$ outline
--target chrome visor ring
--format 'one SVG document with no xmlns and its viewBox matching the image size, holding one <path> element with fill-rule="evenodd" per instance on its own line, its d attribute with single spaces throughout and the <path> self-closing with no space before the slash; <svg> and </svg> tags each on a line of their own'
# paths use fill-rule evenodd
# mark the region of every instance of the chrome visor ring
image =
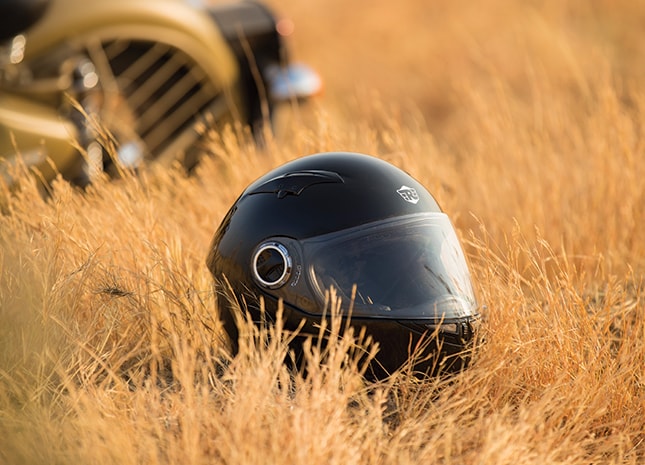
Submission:
<svg viewBox="0 0 645 465">
<path fill-rule="evenodd" d="M 251 269 L 255 280 L 263 287 L 271 289 L 276 289 L 284 285 L 288 280 L 291 274 L 292 268 L 292 259 L 286 247 L 279 242 L 271 241 L 262 243 L 258 246 L 253 256 Z"/>
</svg>

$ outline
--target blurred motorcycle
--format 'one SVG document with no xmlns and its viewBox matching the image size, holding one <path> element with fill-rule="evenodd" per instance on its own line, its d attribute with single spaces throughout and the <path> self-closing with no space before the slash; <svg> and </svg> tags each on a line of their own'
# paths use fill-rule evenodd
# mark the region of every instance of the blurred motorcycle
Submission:
<svg viewBox="0 0 645 465">
<path fill-rule="evenodd" d="M 285 42 L 292 26 L 288 20 L 280 20 L 263 4 L 251 1 L 210 5 L 197 0 L 0 0 L 0 180 L 12 188 L 14 166 L 22 163 L 48 183 L 60 172 L 66 179 L 83 186 L 104 171 L 115 175 L 121 168 L 134 169 L 149 164 L 167 164 L 179 159 L 190 169 L 196 162 L 195 152 L 204 127 L 219 127 L 237 121 L 247 125 L 258 139 L 270 125 L 273 113 L 280 104 L 312 97 L 321 90 L 321 79 L 310 67 L 290 62 Z"/>
</svg>

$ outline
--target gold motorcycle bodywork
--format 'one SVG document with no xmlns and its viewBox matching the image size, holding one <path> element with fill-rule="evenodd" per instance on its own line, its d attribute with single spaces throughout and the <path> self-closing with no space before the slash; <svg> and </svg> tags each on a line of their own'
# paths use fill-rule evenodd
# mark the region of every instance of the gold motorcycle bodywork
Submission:
<svg viewBox="0 0 645 465">
<path fill-rule="evenodd" d="M 63 171 L 71 169 L 78 161 L 78 153 L 72 143 L 77 137 L 76 127 L 70 122 L 63 119 L 57 111 L 46 105 L 33 102 L 24 98 L 11 95 L 0 94 L 0 173 L 4 177 L 3 181 L 8 185 L 12 185 L 12 172 L 20 164 L 36 168 L 45 179 L 53 179 L 57 172 L 47 158 L 51 154 L 55 154 L 56 169 Z"/>
<path fill-rule="evenodd" d="M 53 0 L 42 18 L 22 36 L 22 48 L 3 67 L 0 77 L 0 171 L 7 177 L 7 169 L 21 155 L 27 165 L 38 170 L 47 181 L 55 175 L 52 164 L 61 172 L 72 169 L 79 155 L 69 142 L 89 137 L 72 119 L 86 112 L 98 127 L 88 129 L 118 143 L 132 143 L 142 150 L 141 158 L 161 163 L 174 159 L 199 137 L 197 128 L 206 117 L 219 122 L 245 119 L 247 110 L 244 106 L 238 61 L 207 9 L 187 0 Z M 74 105 L 80 105 L 81 111 L 75 113 Z"/>
</svg>

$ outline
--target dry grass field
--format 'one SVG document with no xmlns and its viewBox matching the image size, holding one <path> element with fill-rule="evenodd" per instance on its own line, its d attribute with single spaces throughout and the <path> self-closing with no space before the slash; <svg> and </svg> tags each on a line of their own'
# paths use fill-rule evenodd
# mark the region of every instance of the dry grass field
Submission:
<svg viewBox="0 0 645 465">
<path fill-rule="evenodd" d="M 317 67 L 325 77 L 326 93 L 312 105 L 283 112 L 275 138 L 260 151 L 233 130 L 214 135 L 204 159 L 193 177 L 174 170 L 97 183 L 84 194 L 59 181 L 46 201 L 29 185 L 10 202 L 10 214 L 0 217 L 0 464 L 466 464 L 636 464 L 645 462 L 645 33 L 645 3 L 631 0 L 487 0 L 483 2 L 428 0 L 273 0 L 269 3 L 294 19 L 293 54 Z M 242 347 L 240 355 L 224 365 L 216 299 L 205 263 L 209 241 L 221 218 L 244 187 L 272 167 L 305 154 L 332 150 L 372 153 L 403 168 L 427 185 L 453 220 L 467 250 L 480 301 L 485 305 L 484 341 L 469 369 L 449 379 L 412 380 L 404 371 L 378 384 L 366 384 L 352 358 L 354 341 L 341 338 L 326 353 L 310 350 L 308 378 L 290 372 L 281 364 L 286 342 L 262 333 Z"/>
</svg>

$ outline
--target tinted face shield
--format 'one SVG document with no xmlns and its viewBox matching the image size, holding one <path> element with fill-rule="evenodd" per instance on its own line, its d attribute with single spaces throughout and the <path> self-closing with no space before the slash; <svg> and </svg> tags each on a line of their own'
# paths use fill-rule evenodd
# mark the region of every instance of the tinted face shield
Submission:
<svg viewBox="0 0 645 465">
<path fill-rule="evenodd" d="M 447 322 L 476 315 L 477 305 L 464 255 L 449 218 L 443 213 L 426 213 L 392 219 L 298 241 L 282 237 L 267 240 L 256 248 L 251 265 L 255 281 L 269 293 L 311 314 L 321 314 L 325 307 L 326 294 L 332 286 L 342 301 L 342 310 L 352 309 L 352 318 L 375 318 L 405 320 L 430 320 Z"/>
</svg>

